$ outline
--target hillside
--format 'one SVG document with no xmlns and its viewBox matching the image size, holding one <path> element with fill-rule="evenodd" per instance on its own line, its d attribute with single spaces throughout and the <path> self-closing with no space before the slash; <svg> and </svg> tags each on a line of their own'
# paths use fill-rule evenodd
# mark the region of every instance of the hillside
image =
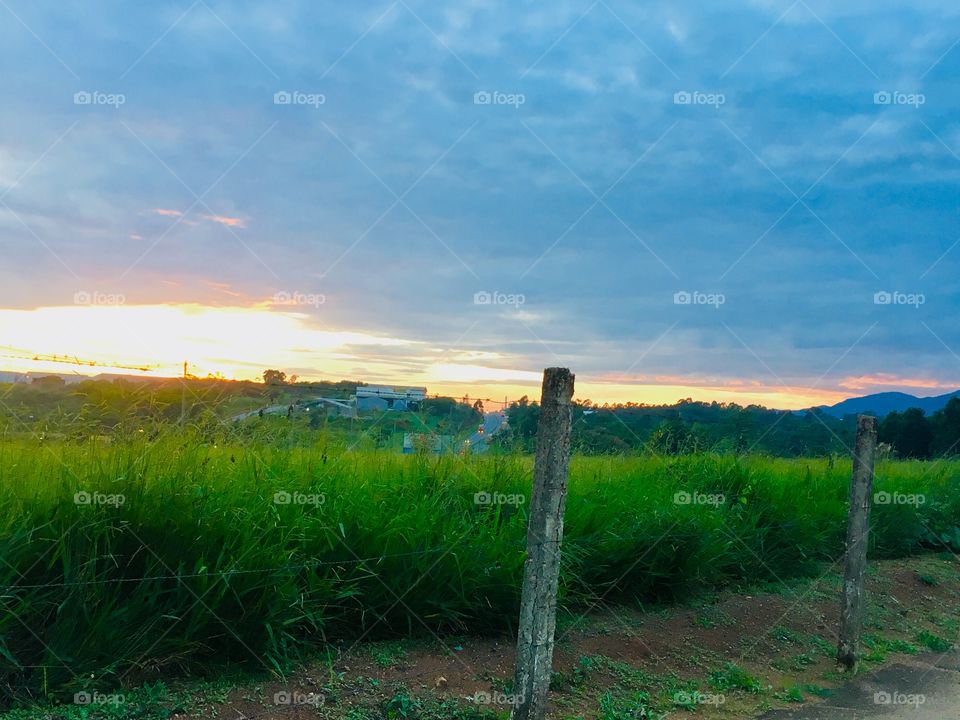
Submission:
<svg viewBox="0 0 960 720">
<path fill-rule="evenodd" d="M 881 417 L 895 411 L 901 412 L 910 408 L 920 408 L 928 415 L 945 407 L 949 400 L 960 395 L 960 389 L 953 392 L 941 395 L 929 397 L 918 397 L 910 394 L 899 392 L 887 392 L 846 399 L 832 406 L 821 406 L 817 408 L 825 413 L 838 418 L 842 418 L 847 415 L 864 414 L 873 414 Z"/>
</svg>

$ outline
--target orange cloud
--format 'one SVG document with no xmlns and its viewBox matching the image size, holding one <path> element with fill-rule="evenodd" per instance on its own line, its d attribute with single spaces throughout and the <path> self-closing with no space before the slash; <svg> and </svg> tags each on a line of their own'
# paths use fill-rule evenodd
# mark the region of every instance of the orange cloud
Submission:
<svg viewBox="0 0 960 720">
<path fill-rule="evenodd" d="M 654 375 L 611 373 L 607 372 L 594 376 L 597 383 L 606 383 L 620 385 L 643 385 L 688 386 L 691 382 L 708 383 L 710 387 L 737 389 L 758 389 L 765 388 L 770 385 L 756 380 L 733 378 L 695 378 L 689 375 L 676 375 L 662 374 Z"/>
<path fill-rule="evenodd" d="M 916 378 L 902 377 L 887 373 L 879 373 L 872 375 L 865 375 L 848 377 L 838 383 L 839 387 L 852 390 L 865 390 L 873 388 L 896 387 L 918 388 L 935 390 L 940 389 L 951 390 L 956 389 L 958 382 L 947 382 L 926 378 Z"/>
<path fill-rule="evenodd" d="M 202 218 L 209 221 L 217 223 L 229 228 L 246 228 L 246 220 L 242 218 L 217 215 L 203 215 Z"/>
<path fill-rule="evenodd" d="M 832 404 L 845 398 L 846 394 L 838 391 L 796 384 L 783 386 L 752 379 L 703 377 L 679 375 L 640 375 L 617 373 L 604 373 L 597 375 L 582 374 L 577 384 L 577 398 L 589 398 L 598 403 L 609 402 L 638 402 L 650 404 L 670 404 L 684 397 L 707 401 L 734 402 L 744 405 L 754 403 L 780 409 L 800 409 L 823 404 Z"/>
<path fill-rule="evenodd" d="M 244 298 L 243 293 L 234 290 L 230 284 L 226 283 L 207 281 L 205 285 L 216 291 L 225 294 L 234 298 Z"/>
<path fill-rule="evenodd" d="M 245 218 L 228 216 L 215 214 L 207 214 L 200 217 L 204 220 L 219 224 L 229 228 L 246 228 L 247 221 Z M 182 211 L 164 208 L 154 208 L 149 211 L 154 214 L 166 217 L 183 218 L 184 214 Z M 196 224 L 185 220 L 186 224 Z"/>
</svg>

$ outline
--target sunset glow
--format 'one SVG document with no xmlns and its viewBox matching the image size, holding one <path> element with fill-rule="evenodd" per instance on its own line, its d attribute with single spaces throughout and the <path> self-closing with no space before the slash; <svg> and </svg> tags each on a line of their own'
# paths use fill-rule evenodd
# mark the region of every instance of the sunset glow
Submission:
<svg viewBox="0 0 960 720">
<path fill-rule="evenodd" d="M 321 327 L 307 314 L 259 305 L 251 307 L 214 307 L 191 304 L 138 306 L 120 304 L 39 308 L 34 310 L 0 310 L 0 368 L 10 371 L 93 374 L 109 372 L 158 377 L 180 377 L 186 360 L 191 376 L 218 375 L 228 379 L 259 380 L 265 368 L 278 368 L 307 380 L 355 379 L 363 382 L 426 385 L 431 393 L 499 400 L 538 396 L 540 370 L 510 366 L 510 359 L 498 353 L 451 349 L 403 338 Z M 577 397 L 599 403 L 670 404 L 682 398 L 795 409 L 836 402 L 854 390 L 866 392 L 894 387 L 939 390 L 943 385 L 922 379 L 860 376 L 844 379 L 835 387 L 791 386 L 706 377 L 581 374 L 578 378 Z M 78 365 L 42 359 L 51 356 L 78 360 Z"/>
<path fill-rule="evenodd" d="M 543 367 L 567 367 L 577 374 L 577 397 L 603 403 L 669 404 L 683 398 L 799 409 L 890 390 L 924 397 L 946 394 L 960 386 L 960 324 L 954 323 L 959 245 L 955 225 L 957 67 L 954 6 L 862 8 L 882 20 L 864 25 L 846 4 L 725 4 L 688 12 L 669 5 L 518 7 L 487 2 L 396 4 L 377 11 L 361 3 L 248 10 L 231 4 L 148 4 L 90 14 L 69 4 L 50 17 L 41 3 L 0 4 L 0 52 L 9 68 L 0 136 L 0 368 L 22 372 L 183 374 L 253 380 L 269 367 L 306 379 L 413 385 L 461 397 L 537 397 Z"/>
<path fill-rule="evenodd" d="M 295 313 L 272 312 L 261 308 L 204 307 L 197 305 L 177 305 L 137 306 L 115 305 L 107 306 L 41 308 L 33 311 L 0 310 L 0 330 L 6 346 L 32 354 L 66 356 L 92 361 L 107 369 L 118 365 L 150 367 L 150 375 L 161 376 L 180 375 L 186 360 L 191 374 L 202 376 L 219 374 L 228 379 L 257 379 L 266 367 L 298 367 L 323 358 L 324 378 L 344 371 L 335 354 L 351 348 L 362 354 L 362 348 L 409 345 L 407 341 L 347 331 L 331 331 L 308 326 L 305 316 Z M 9 357 L 16 352 L 5 354 L 3 365 L 9 369 L 37 370 L 33 362 Z"/>
</svg>

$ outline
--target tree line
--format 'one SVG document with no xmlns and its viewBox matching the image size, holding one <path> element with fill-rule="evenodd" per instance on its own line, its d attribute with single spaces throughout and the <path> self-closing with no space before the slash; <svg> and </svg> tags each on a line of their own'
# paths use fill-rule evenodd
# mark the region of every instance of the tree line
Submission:
<svg viewBox="0 0 960 720">
<path fill-rule="evenodd" d="M 685 399 L 675 404 L 654 406 L 631 404 L 597 407 L 588 401 L 574 404 L 572 441 L 576 452 L 602 454 L 648 451 L 663 455 L 678 455 L 699 452 L 742 453 L 760 453 L 783 457 L 847 455 L 853 446 L 856 426 L 855 416 L 837 418 L 817 409 L 798 412 L 775 410 L 756 405 L 743 406 L 733 403 L 701 402 Z M 953 398 L 945 408 L 928 417 L 920 408 L 891 414 L 880 422 L 880 440 L 894 457 L 924 459 L 960 453 L 960 398 Z M 500 446 L 531 453 L 535 446 L 539 406 L 525 397 L 508 407 L 509 428 L 496 437 Z"/>
<path fill-rule="evenodd" d="M 31 384 L 0 385 L 0 431 L 37 430 L 81 435 L 152 423 L 158 425 L 224 417 L 270 403 L 297 403 L 317 395 L 345 398 L 356 392 L 357 381 L 321 382 L 297 382 L 276 371 L 267 371 L 263 383 L 217 379 L 90 379 L 71 385 L 56 376 L 35 378 Z M 693 401 L 687 398 L 672 405 L 651 406 L 633 403 L 597 406 L 588 401 L 574 403 L 573 446 L 578 453 L 603 454 L 651 451 L 665 456 L 699 452 L 760 453 L 783 457 L 848 455 L 855 439 L 855 416 L 838 418 L 816 409 L 801 412 L 773 410 L 757 405 Z M 926 459 L 960 454 L 960 398 L 952 398 L 944 408 L 927 416 L 919 407 L 888 414 L 879 423 L 879 440 L 891 456 L 906 459 Z M 431 431 L 455 436 L 468 432 L 482 421 L 482 402 L 471 406 L 446 397 L 425 401 L 419 419 L 397 416 L 394 430 L 420 432 L 425 425 Z M 508 407 L 508 428 L 494 436 L 494 445 L 511 451 L 534 452 L 540 407 L 525 396 Z M 323 418 L 313 414 L 310 429 Z"/>
<path fill-rule="evenodd" d="M 954 397 L 941 409 L 928 416 L 920 408 L 911 408 L 901 412 L 891 412 L 879 423 L 878 436 L 880 443 L 888 443 L 898 457 L 924 459 L 960 454 L 960 398 Z"/>
</svg>

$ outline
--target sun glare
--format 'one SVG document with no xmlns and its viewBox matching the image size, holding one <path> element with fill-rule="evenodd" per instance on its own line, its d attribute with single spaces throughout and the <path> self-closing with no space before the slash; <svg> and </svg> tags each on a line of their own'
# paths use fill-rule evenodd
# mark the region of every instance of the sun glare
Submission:
<svg viewBox="0 0 960 720">
<path fill-rule="evenodd" d="M 348 371 L 350 364 L 333 357 L 347 348 L 407 345 L 406 341 L 356 332 L 317 329 L 309 324 L 306 317 L 297 313 L 271 311 L 263 308 L 231 308 L 184 305 L 116 306 L 48 307 L 30 311 L 0 310 L 0 335 L 3 339 L 5 366 L 23 370 L 37 370 L 31 357 L 67 357 L 91 363 L 101 371 L 119 367 L 145 367 L 153 375 L 179 375 L 186 361 L 191 373 L 202 376 L 218 374 L 231 379 L 256 379 L 266 367 L 313 367 L 320 360 L 325 374 L 336 374 L 338 363 Z M 64 366 L 49 369 L 64 372 Z"/>
</svg>

